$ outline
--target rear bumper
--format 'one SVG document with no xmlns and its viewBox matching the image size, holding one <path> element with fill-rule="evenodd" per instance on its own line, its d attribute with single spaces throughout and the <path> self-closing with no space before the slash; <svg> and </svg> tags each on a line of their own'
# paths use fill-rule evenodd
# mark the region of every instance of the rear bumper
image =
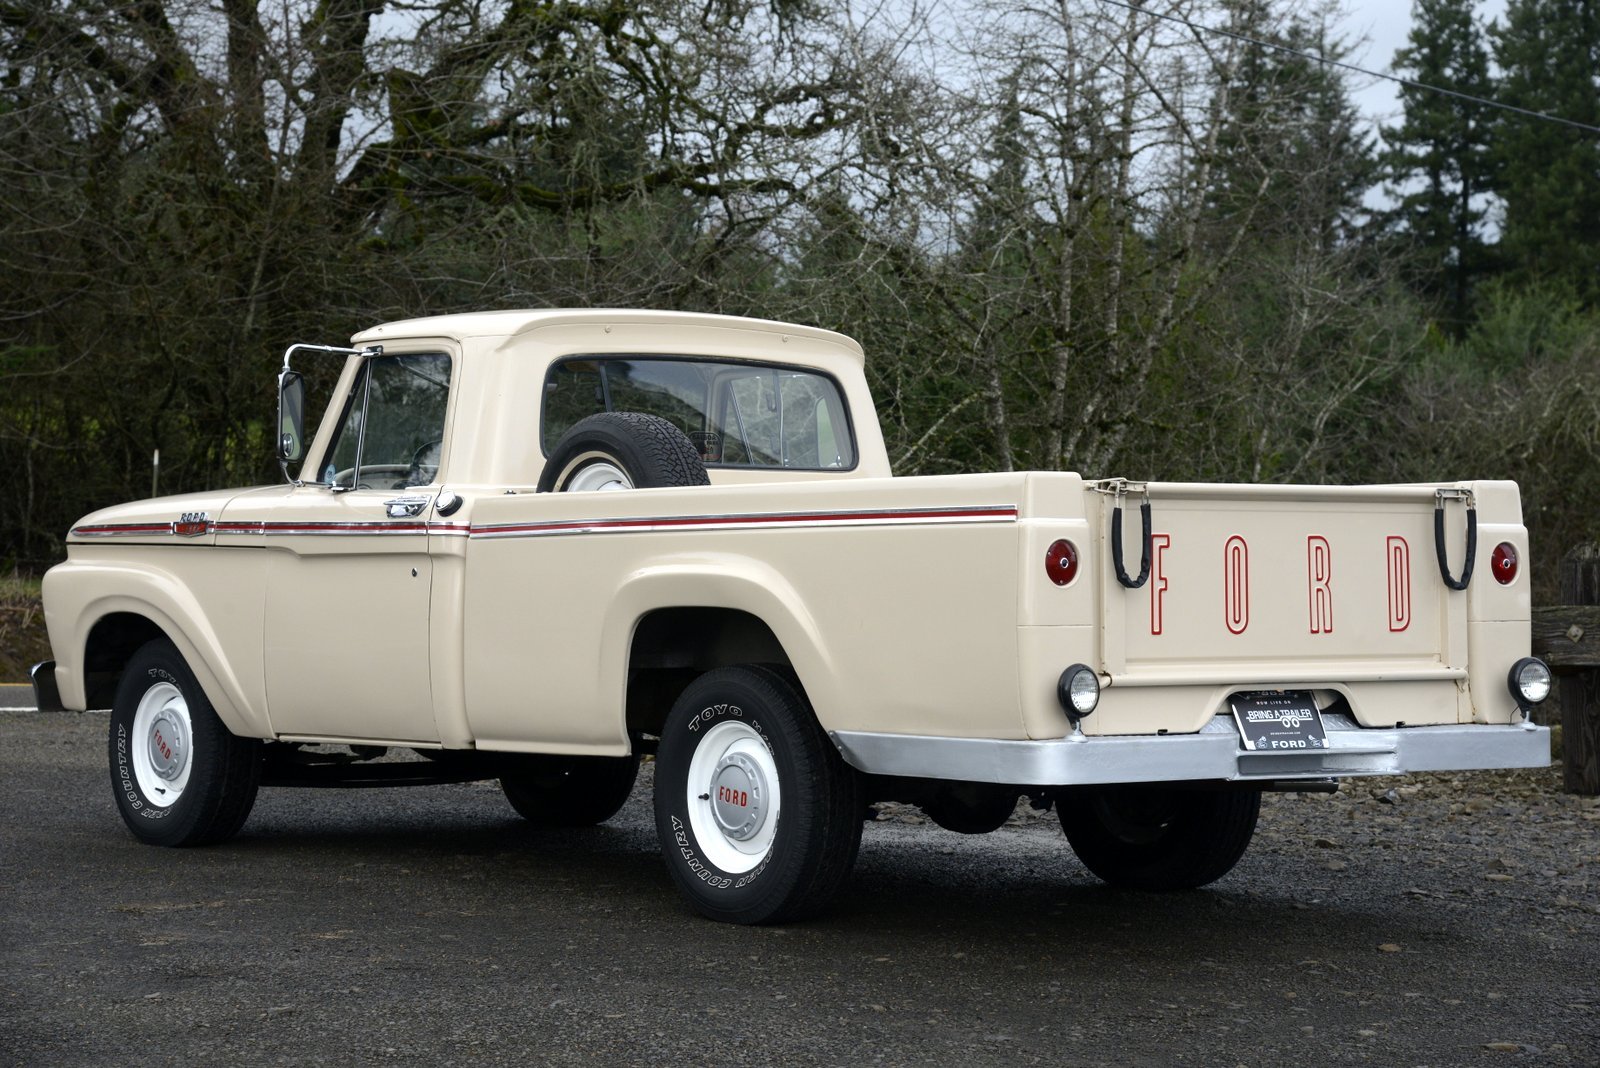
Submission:
<svg viewBox="0 0 1600 1068">
<path fill-rule="evenodd" d="M 1241 749 L 1238 731 L 1228 717 L 1216 717 L 1196 734 L 1157 736 L 1115 736 L 1037 741 L 1012 741 L 835 731 L 830 734 L 847 763 L 869 774 L 1026 786 L 1044 786 L 1183 781 L 1271 782 L 1401 774 L 1416 772 L 1547 767 L 1551 762 L 1549 729 L 1532 725 L 1442 725 L 1385 729 L 1361 727 L 1347 716 L 1323 714 L 1330 748 L 1316 752 L 1248 752 Z"/>
</svg>

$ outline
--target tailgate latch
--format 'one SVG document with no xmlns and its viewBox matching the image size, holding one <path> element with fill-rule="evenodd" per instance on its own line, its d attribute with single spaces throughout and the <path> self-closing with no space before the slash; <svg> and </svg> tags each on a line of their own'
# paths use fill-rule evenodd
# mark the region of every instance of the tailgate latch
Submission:
<svg viewBox="0 0 1600 1068">
<path fill-rule="evenodd" d="M 1116 578 L 1124 588 L 1139 589 L 1147 582 L 1151 567 L 1152 537 L 1151 505 L 1147 483 L 1131 483 L 1124 478 L 1102 480 L 1093 487 L 1099 491 L 1111 494 L 1113 503 L 1110 525 L 1111 557 Z M 1123 541 L 1123 506 L 1125 497 L 1136 487 L 1141 495 L 1140 511 L 1142 524 L 1141 563 L 1137 577 L 1130 577 L 1125 567 Z"/>
<path fill-rule="evenodd" d="M 1435 489 L 1434 531 L 1436 554 L 1442 582 L 1451 590 L 1464 591 L 1470 583 L 1476 558 L 1477 532 L 1475 497 L 1470 489 L 1455 487 Z M 1445 503 L 1454 500 L 1462 501 L 1466 508 L 1466 557 L 1459 580 L 1451 577 L 1445 538 Z"/>
</svg>

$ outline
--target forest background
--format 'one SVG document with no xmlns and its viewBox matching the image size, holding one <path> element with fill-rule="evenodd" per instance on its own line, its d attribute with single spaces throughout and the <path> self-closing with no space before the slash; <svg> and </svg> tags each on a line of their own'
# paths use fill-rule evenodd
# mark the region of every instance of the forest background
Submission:
<svg viewBox="0 0 1600 1068">
<path fill-rule="evenodd" d="M 1375 136 L 1352 107 L 1350 73 L 1285 50 L 1346 59 L 1338 10 L 1318 0 L 949 0 L 923 11 L 911 0 L 868 6 L 847 0 L 0 0 L 0 564 L 35 572 L 62 557 L 64 530 L 85 511 L 149 493 L 156 448 L 162 492 L 276 481 L 270 441 L 279 355 L 291 341 L 337 342 L 382 319 L 511 306 L 649 306 L 799 320 L 859 337 L 898 474 L 1049 468 L 1137 478 L 1341 483 L 1514 477 L 1521 485 L 1541 597 L 1550 597 L 1558 555 L 1600 527 L 1600 133 L 1438 93 L 1403 89 L 1401 121 Z M 1600 1 L 1514 0 L 1487 26 L 1467 3 L 1419 0 L 1395 72 L 1419 82 L 1600 127 Z"/>
</svg>

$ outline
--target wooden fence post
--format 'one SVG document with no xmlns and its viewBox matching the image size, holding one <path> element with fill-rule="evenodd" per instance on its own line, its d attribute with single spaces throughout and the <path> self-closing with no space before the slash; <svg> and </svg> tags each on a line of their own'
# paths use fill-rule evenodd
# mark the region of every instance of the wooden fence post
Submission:
<svg viewBox="0 0 1600 1068">
<path fill-rule="evenodd" d="M 1568 671 L 1559 677 L 1564 765 L 1564 789 L 1568 792 L 1589 795 L 1600 794 L 1600 668 L 1591 666 Z M 1562 604 L 1570 606 L 1600 606 L 1600 544 L 1589 543 L 1577 546 L 1563 557 L 1560 567 L 1560 593 Z M 1585 636 L 1581 633 L 1571 637 L 1576 645 Z"/>
</svg>

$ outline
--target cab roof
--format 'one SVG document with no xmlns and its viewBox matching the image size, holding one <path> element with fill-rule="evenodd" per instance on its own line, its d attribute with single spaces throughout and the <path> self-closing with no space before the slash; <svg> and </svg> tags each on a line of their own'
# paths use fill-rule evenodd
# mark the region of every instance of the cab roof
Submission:
<svg viewBox="0 0 1600 1068">
<path fill-rule="evenodd" d="M 754 318 L 698 313 L 636 309 L 575 309 L 553 308 L 484 311 L 415 318 L 384 323 L 353 335 L 352 344 L 360 345 L 407 337 L 446 337 L 458 340 L 483 336 L 510 337 L 551 326 L 572 325 L 637 325 L 752 330 L 815 339 L 837 344 L 860 359 L 863 351 L 854 339 L 836 332 L 815 327 Z"/>
</svg>

